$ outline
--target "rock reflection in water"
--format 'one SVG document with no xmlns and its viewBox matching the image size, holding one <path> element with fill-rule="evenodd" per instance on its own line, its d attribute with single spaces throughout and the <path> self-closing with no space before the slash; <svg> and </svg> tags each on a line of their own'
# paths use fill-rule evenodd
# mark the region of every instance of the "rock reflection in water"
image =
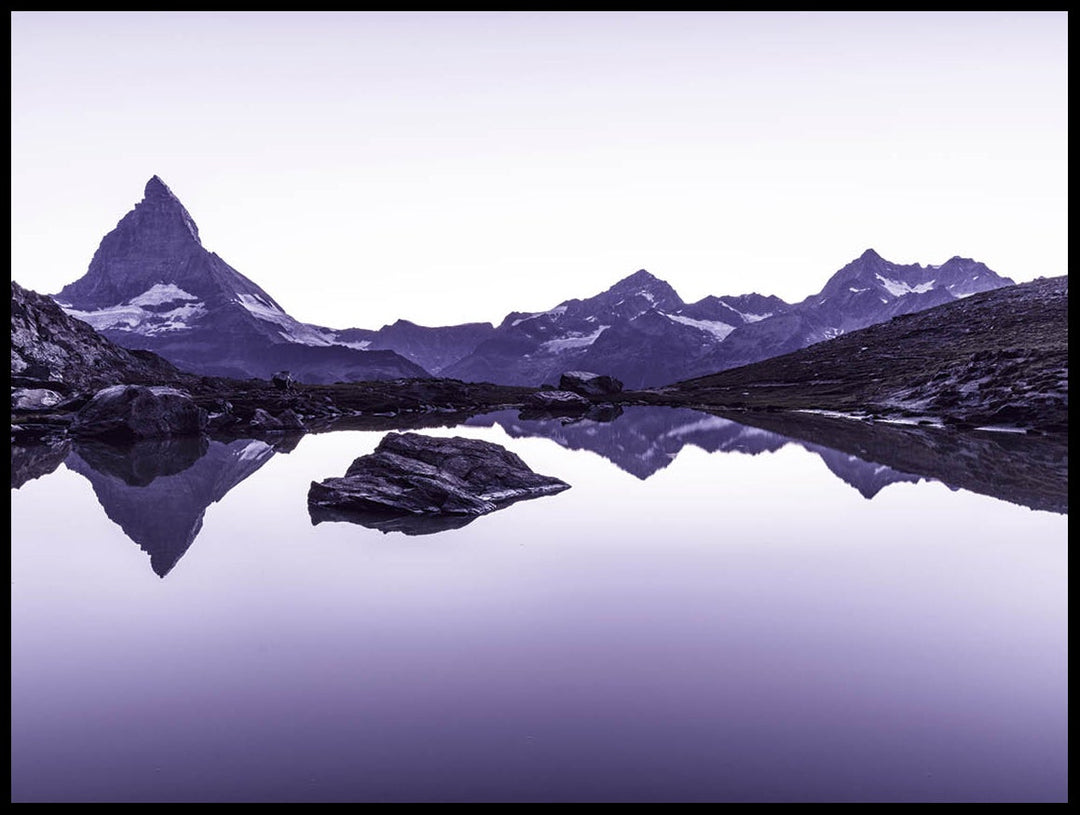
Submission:
<svg viewBox="0 0 1080 815">
<path fill-rule="evenodd" d="M 782 432 L 809 450 L 819 446 L 845 453 L 850 457 L 872 462 L 943 483 L 951 489 L 962 489 L 1037 510 L 1068 514 L 1068 436 L 980 431 L 958 431 L 935 427 L 878 423 L 839 419 L 813 414 L 739 413 L 738 421 L 772 432 Z"/>
<path fill-rule="evenodd" d="M 204 436 L 189 436 L 185 437 L 142 440 L 133 444 L 119 446 L 98 440 L 79 440 L 75 446 L 75 452 L 94 472 L 117 478 L 129 486 L 146 487 L 159 478 L 177 475 L 189 469 L 208 452 L 210 441 Z"/>
<path fill-rule="evenodd" d="M 686 444 L 694 445 L 710 453 L 737 451 L 753 455 L 778 450 L 787 440 L 780 435 L 741 425 L 723 418 L 688 409 L 638 406 L 625 408 L 616 418 L 599 421 L 588 418 L 569 420 L 552 417 L 538 418 L 533 414 L 507 410 L 472 418 L 466 423 L 475 426 L 500 426 L 511 438 L 546 437 L 568 449 L 592 451 L 640 479 L 645 480 L 669 465 Z"/>
<path fill-rule="evenodd" d="M 478 516 L 452 515 L 390 515 L 382 513 L 352 511 L 309 505 L 309 514 L 313 526 L 325 522 L 344 522 L 359 525 L 385 533 L 398 532 L 410 536 L 418 536 L 432 534 L 461 528 L 476 520 Z"/>
<path fill-rule="evenodd" d="M 830 471 L 869 500 L 890 484 L 926 479 L 1038 510 L 1068 514 L 1068 439 L 1020 434 L 961 432 L 934 428 L 873 424 L 806 414 L 737 413 L 724 416 L 683 409 L 638 406 L 625 408 L 620 415 L 563 419 L 552 417 L 533 418 L 511 410 L 471 417 L 464 424 L 480 427 L 500 426 L 511 438 L 544 437 L 570 450 L 589 450 L 643 481 L 669 465 L 687 444 L 711 453 L 730 452 L 757 455 L 794 443 L 820 456 Z M 59 442 L 11 446 L 12 488 L 53 472 L 61 462 L 88 479 L 107 516 L 150 556 L 152 570 L 162 577 L 173 568 L 200 532 L 204 510 L 260 468 L 276 452 L 289 452 L 301 437 L 287 436 L 265 441 L 245 439 L 226 442 L 195 438 L 147 441 L 122 448 L 96 442 Z M 474 517 L 412 517 L 322 509 L 311 511 L 311 522 L 351 522 L 384 532 L 424 535 L 465 527 Z"/>
<path fill-rule="evenodd" d="M 730 452 L 751 455 L 775 452 L 793 440 L 784 435 L 691 409 L 637 406 L 626 408 L 616 419 L 599 422 L 587 419 L 568 421 L 550 417 L 537 419 L 528 414 L 505 411 L 471 419 L 468 424 L 488 426 L 498 424 L 512 437 L 546 437 L 569 449 L 592 451 L 644 481 L 669 465 L 686 445 L 691 445 L 710 453 Z M 820 446 L 801 445 L 821 456 L 829 470 L 869 499 L 889 483 L 919 481 L 919 476 L 896 471 L 889 467 Z"/>
<path fill-rule="evenodd" d="M 46 441 L 35 443 L 11 445 L 11 488 L 18 489 L 30 481 L 50 474 L 56 470 L 67 457 L 71 448 L 71 441 L 65 439 L 57 441 Z"/>
<path fill-rule="evenodd" d="M 571 450 L 590 450 L 644 481 L 668 465 L 687 444 L 709 452 L 737 452 L 752 455 L 773 452 L 792 442 L 820 456 L 830 471 L 869 500 L 890 484 L 929 479 L 939 481 L 952 489 L 963 489 L 1041 510 L 1067 514 L 1068 459 L 1066 438 L 877 424 L 805 414 L 779 413 L 744 413 L 716 415 L 680 408 L 629 406 L 614 421 L 539 419 L 510 410 L 473 417 L 466 423 L 476 426 L 501 426 L 510 437 L 546 437 Z"/>
</svg>

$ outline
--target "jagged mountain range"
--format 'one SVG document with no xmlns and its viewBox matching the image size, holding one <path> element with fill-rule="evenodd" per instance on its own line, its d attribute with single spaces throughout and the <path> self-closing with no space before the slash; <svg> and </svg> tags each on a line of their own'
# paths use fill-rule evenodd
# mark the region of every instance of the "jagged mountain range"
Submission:
<svg viewBox="0 0 1080 815">
<path fill-rule="evenodd" d="M 289 369 L 297 380 L 312 383 L 433 376 L 534 387 L 556 381 L 565 370 L 593 370 L 620 378 L 628 388 L 653 387 L 769 358 L 885 320 L 1013 283 L 975 260 L 954 257 L 939 266 L 895 265 L 869 250 L 834 274 L 819 293 L 794 304 L 758 293 L 709 297 L 687 304 L 668 283 L 641 269 L 592 298 L 567 300 L 544 312 L 510 312 L 498 326 L 486 322 L 430 328 L 402 320 L 375 330 L 360 328 L 335 329 L 295 321 L 269 294 L 203 246 L 191 215 L 157 175 L 146 185 L 143 198 L 102 241 L 85 275 L 54 295 L 65 310 L 124 347 L 152 350 L 185 370 L 212 375 L 265 378 L 278 369 Z"/>
<path fill-rule="evenodd" d="M 511 314 L 472 354 L 442 371 L 445 376 L 526 385 L 558 380 L 560 372 L 576 368 L 617 376 L 630 388 L 653 387 L 754 362 L 794 350 L 903 314 L 918 311 L 975 293 L 1012 284 L 980 263 L 956 257 L 939 266 L 899 265 L 886 261 L 869 249 L 834 275 L 821 292 L 797 304 L 755 293 L 737 296 L 711 296 L 687 305 L 670 285 L 642 269 L 592 299 L 567 301 L 549 311 L 536 314 Z"/>
</svg>

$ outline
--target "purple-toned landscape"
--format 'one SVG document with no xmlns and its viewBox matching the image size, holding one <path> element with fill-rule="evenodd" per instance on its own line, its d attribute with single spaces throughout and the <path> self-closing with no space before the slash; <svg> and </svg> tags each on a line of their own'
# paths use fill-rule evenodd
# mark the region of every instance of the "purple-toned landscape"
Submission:
<svg viewBox="0 0 1080 815">
<path fill-rule="evenodd" d="M 11 556 L 12 803 L 563 803 L 1038 803 L 1068 801 L 1068 553 L 1067 15 L 1063 13 L 405 12 L 12 12 Z"/>
</svg>

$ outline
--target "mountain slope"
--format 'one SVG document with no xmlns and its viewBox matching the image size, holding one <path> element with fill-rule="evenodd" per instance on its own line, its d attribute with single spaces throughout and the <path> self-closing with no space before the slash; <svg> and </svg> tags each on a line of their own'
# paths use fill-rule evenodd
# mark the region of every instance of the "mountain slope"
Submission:
<svg viewBox="0 0 1080 815">
<path fill-rule="evenodd" d="M 428 372 L 391 351 L 366 351 L 340 344 L 329 330 L 299 322 L 288 315 L 268 293 L 202 246 L 196 225 L 182 203 L 156 175 L 146 185 L 143 198 L 101 242 L 84 277 L 66 286 L 54 297 L 69 314 L 87 322 L 111 340 L 126 347 L 152 350 L 186 370 L 212 375 L 265 378 L 278 369 L 287 368 L 301 381 L 318 382 L 424 376 Z"/>
<path fill-rule="evenodd" d="M 834 411 L 862 417 L 959 425 L 1030 428 L 1053 432 L 1068 431 L 1068 277 L 1058 277 L 1005 287 L 877 324 L 788 354 L 657 390 L 657 401 L 682 406 Z"/>
</svg>

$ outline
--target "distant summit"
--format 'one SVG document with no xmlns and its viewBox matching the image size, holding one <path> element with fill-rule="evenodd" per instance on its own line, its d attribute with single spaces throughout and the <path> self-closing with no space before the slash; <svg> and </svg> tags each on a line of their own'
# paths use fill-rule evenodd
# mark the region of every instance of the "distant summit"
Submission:
<svg viewBox="0 0 1080 815">
<path fill-rule="evenodd" d="M 654 387 L 690 377 L 712 373 L 789 352 L 897 316 L 1013 283 L 974 261 L 953 258 L 940 266 L 900 265 L 889 262 L 870 248 L 834 274 L 819 293 L 794 306 L 777 297 L 755 293 L 706 297 L 694 303 L 685 303 L 670 285 L 645 270 L 638 270 L 602 293 L 584 300 L 568 300 L 545 312 L 515 312 L 508 315 L 491 338 L 477 346 L 476 351 L 443 371 L 448 376 L 524 386 L 558 381 L 561 371 L 579 369 L 601 372 L 617 377 L 629 388 Z"/>
</svg>

